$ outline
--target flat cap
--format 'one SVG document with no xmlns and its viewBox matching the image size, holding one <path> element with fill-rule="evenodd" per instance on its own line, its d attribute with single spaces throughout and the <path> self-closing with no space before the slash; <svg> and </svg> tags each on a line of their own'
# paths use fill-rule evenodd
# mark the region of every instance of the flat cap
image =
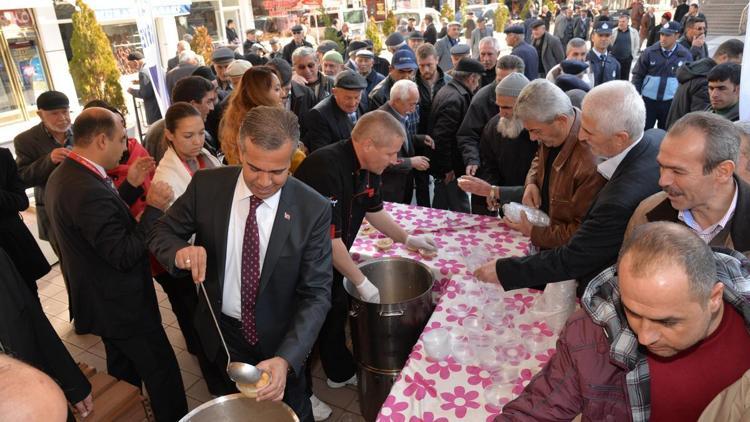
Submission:
<svg viewBox="0 0 750 422">
<path fill-rule="evenodd" d="M 348 49 L 347 54 L 350 55 L 355 52 L 362 49 L 366 49 L 368 44 L 363 41 L 357 40 L 350 42 Z"/>
<path fill-rule="evenodd" d="M 227 68 L 225 74 L 231 77 L 241 76 L 248 70 L 252 67 L 252 64 L 248 61 L 242 59 L 238 59 L 231 63 Z"/>
<path fill-rule="evenodd" d="M 591 88 L 587 83 L 578 77 L 574 75 L 562 74 L 556 78 L 555 83 L 559 88 L 565 92 L 575 89 L 579 89 L 587 93 Z"/>
<path fill-rule="evenodd" d="M 140 52 L 136 51 L 129 54 L 128 53 L 127 60 L 131 61 L 140 60 L 144 58 L 143 54 Z"/>
<path fill-rule="evenodd" d="M 408 37 L 409 40 L 424 40 L 424 37 L 422 32 L 418 31 L 415 30 L 410 33 Z"/>
<path fill-rule="evenodd" d="M 525 32 L 524 27 L 521 25 L 512 25 L 505 28 L 504 31 L 505 34 L 513 33 L 514 34 L 524 34 Z"/>
<path fill-rule="evenodd" d="M 37 108 L 45 111 L 65 108 L 69 108 L 69 99 L 64 93 L 57 91 L 51 90 L 53 91 L 47 91 L 39 95 L 36 101 Z"/>
<path fill-rule="evenodd" d="M 332 50 L 336 50 L 338 48 L 338 44 L 334 41 L 330 40 L 323 40 L 319 45 L 316 50 L 318 52 L 322 54 L 324 54 Z"/>
<path fill-rule="evenodd" d="M 484 67 L 479 61 L 468 57 L 464 57 L 459 61 L 455 67 L 455 71 L 482 74 L 486 71 Z"/>
<path fill-rule="evenodd" d="M 460 27 L 461 25 L 462 24 L 456 21 L 452 21 L 448 23 L 447 26 L 458 26 Z"/>
<path fill-rule="evenodd" d="M 327 61 L 332 62 L 339 64 L 343 64 L 344 63 L 343 58 L 339 52 L 334 50 L 326 52 L 323 57 L 323 61 Z"/>
<path fill-rule="evenodd" d="M 199 76 L 204 78 L 210 81 L 212 81 L 216 80 L 216 76 L 213 71 L 212 69 L 207 66 L 200 66 L 195 69 L 191 75 L 192 76 Z"/>
<path fill-rule="evenodd" d="M 257 52 L 258 51 L 266 51 L 266 48 L 260 43 L 254 43 L 251 47 L 251 51 Z"/>
<path fill-rule="evenodd" d="M 398 46 L 404 43 L 405 41 L 404 36 L 399 32 L 394 32 L 387 37 L 385 41 L 385 45 L 389 47 L 393 47 Z"/>
<path fill-rule="evenodd" d="M 343 71 L 336 75 L 334 83 L 334 87 L 351 90 L 361 90 L 367 88 L 367 80 L 363 77 L 357 73 L 349 69 Z"/>
<path fill-rule="evenodd" d="M 365 48 L 363 49 L 357 50 L 355 54 L 356 57 L 363 57 L 374 58 L 374 53 L 371 51 Z"/>
<path fill-rule="evenodd" d="M 470 53 L 470 48 L 467 44 L 463 44 L 461 43 L 459 44 L 454 45 L 456 46 L 451 47 L 450 52 L 451 55 L 466 55 Z"/>
<path fill-rule="evenodd" d="M 269 42 L 271 45 L 278 44 L 279 42 L 278 38 L 277 37 L 273 37 Z"/>
<path fill-rule="evenodd" d="M 234 58 L 234 52 L 230 49 L 226 47 L 216 48 L 212 54 L 212 62 L 218 64 L 225 64 L 231 62 Z"/>
<path fill-rule="evenodd" d="M 530 28 L 534 29 L 540 26 L 544 26 L 545 24 L 544 20 L 540 19 L 536 19 L 530 24 Z"/>
<path fill-rule="evenodd" d="M 303 31 L 303 27 L 301 25 L 297 24 L 297 25 L 292 26 L 290 30 L 291 30 L 292 33 L 298 33 Z"/>
<path fill-rule="evenodd" d="M 589 66 L 588 63 L 581 61 L 575 60 L 571 60 L 565 59 L 560 64 L 561 71 L 566 74 L 577 75 L 583 72 L 590 67 Z"/>
<path fill-rule="evenodd" d="M 594 29 L 593 31 L 598 34 L 612 34 L 613 26 L 612 22 L 611 22 L 607 20 L 600 20 L 595 24 Z"/>
<path fill-rule="evenodd" d="M 668 22 L 666 22 L 662 27 L 659 32 L 662 34 L 668 35 L 672 35 L 681 32 L 681 27 L 680 23 L 672 21 Z"/>
<path fill-rule="evenodd" d="M 418 68 L 415 55 L 411 50 L 407 48 L 408 49 L 400 49 L 394 53 L 391 61 L 391 65 L 396 69 L 401 70 L 408 69 L 415 70 Z"/>
</svg>

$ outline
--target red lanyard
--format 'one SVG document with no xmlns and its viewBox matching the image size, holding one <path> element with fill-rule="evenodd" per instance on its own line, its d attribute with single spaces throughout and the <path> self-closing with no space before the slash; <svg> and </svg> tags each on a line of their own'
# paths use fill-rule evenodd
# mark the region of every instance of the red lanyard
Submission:
<svg viewBox="0 0 750 422">
<path fill-rule="evenodd" d="M 71 151 L 67 157 L 77 162 L 95 174 L 101 179 L 104 180 L 106 179 L 94 165 L 86 159 L 75 152 Z"/>
</svg>

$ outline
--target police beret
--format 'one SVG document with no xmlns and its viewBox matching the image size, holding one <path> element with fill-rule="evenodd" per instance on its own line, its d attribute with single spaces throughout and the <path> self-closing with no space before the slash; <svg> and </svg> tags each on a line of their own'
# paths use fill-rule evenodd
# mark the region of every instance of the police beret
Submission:
<svg viewBox="0 0 750 422">
<path fill-rule="evenodd" d="M 423 36 L 422 32 L 418 31 L 415 30 L 410 33 L 408 37 L 411 40 L 424 40 L 424 36 Z"/>
<path fill-rule="evenodd" d="M 512 25 L 505 28 L 504 33 L 509 34 L 509 33 L 518 34 L 524 34 L 525 32 L 524 27 L 521 25 Z"/>
<path fill-rule="evenodd" d="M 450 54 L 453 55 L 465 55 L 470 53 L 470 47 L 466 44 L 457 44 L 450 49 Z"/>
<path fill-rule="evenodd" d="M 575 89 L 579 89 L 587 93 L 591 88 L 587 83 L 578 77 L 574 75 L 562 74 L 556 78 L 555 84 L 562 90 L 567 92 L 567 91 Z"/>
<path fill-rule="evenodd" d="M 212 62 L 216 64 L 225 64 L 234 60 L 234 52 L 230 49 L 226 47 L 222 47 L 215 50 L 212 55 Z"/>
<path fill-rule="evenodd" d="M 454 71 L 483 74 L 485 70 L 484 66 L 478 61 L 474 59 L 467 57 L 463 57 L 457 64 Z"/>
<path fill-rule="evenodd" d="M 38 96 L 37 101 L 36 99 L 37 108 L 43 110 L 53 110 L 65 108 L 69 108 L 69 100 L 67 96 L 63 93 L 58 91 L 46 91 Z"/>
<path fill-rule="evenodd" d="M 612 32 L 613 26 L 611 22 L 609 21 L 602 20 L 597 22 L 594 27 L 594 32 L 598 34 L 611 34 Z"/>
<path fill-rule="evenodd" d="M 566 74 L 577 75 L 585 71 L 589 67 L 588 63 L 582 61 L 574 60 L 566 60 L 561 61 L 560 66 L 562 72 Z"/>
<path fill-rule="evenodd" d="M 291 32 L 294 33 L 302 32 L 303 31 L 303 27 L 300 25 L 298 24 L 291 27 Z"/>
<path fill-rule="evenodd" d="M 140 52 L 136 51 L 131 53 L 127 56 L 127 60 L 132 61 L 140 60 L 144 58 L 143 54 Z"/>
<path fill-rule="evenodd" d="M 394 47 L 402 44 L 406 41 L 405 40 L 402 34 L 398 32 L 394 32 L 387 37 L 385 41 L 385 45 L 389 47 Z"/>
<path fill-rule="evenodd" d="M 367 83 L 366 79 L 357 73 L 348 69 L 341 72 L 336 76 L 334 83 L 334 87 L 345 89 L 354 90 L 361 90 L 367 88 Z"/>
<path fill-rule="evenodd" d="M 545 24 L 544 20 L 540 19 L 536 19 L 531 23 L 530 28 L 534 29 L 540 26 L 544 26 Z"/>
</svg>

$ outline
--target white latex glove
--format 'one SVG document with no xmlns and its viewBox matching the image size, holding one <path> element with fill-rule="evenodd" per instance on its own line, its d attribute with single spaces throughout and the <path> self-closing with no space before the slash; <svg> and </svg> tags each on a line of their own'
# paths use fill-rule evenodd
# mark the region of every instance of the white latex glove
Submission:
<svg viewBox="0 0 750 422">
<path fill-rule="evenodd" d="M 408 248 L 416 250 L 422 249 L 428 251 L 433 252 L 437 250 L 437 244 L 431 236 L 423 235 L 418 236 L 408 235 L 406 239 L 405 244 Z"/>
<path fill-rule="evenodd" d="M 365 278 L 363 282 L 355 286 L 359 294 L 361 299 L 366 302 L 375 303 L 380 303 L 380 296 L 378 288 L 366 278 Z"/>
</svg>

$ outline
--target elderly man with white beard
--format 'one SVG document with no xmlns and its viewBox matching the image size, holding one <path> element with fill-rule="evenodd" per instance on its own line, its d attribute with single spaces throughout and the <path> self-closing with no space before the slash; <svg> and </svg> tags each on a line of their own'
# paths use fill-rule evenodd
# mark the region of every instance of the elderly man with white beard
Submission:
<svg viewBox="0 0 750 422">
<path fill-rule="evenodd" d="M 537 142 L 531 140 L 521 121 L 515 118 L 513 112 L 517 97 L 529 81 L 522 73 L 515 72 L 507 76 L 497 84 L 495 91 L 496 103 L 499 107 L 499 113 L 489 120 L 482 132 L 480 139 L 480 159 L 482 163 L 477 172 L 477 177 L 466 175 L 458 180 L 459 187 L 466 192 L 485 197 L 487 201 L 487 208 L 476 210 L 478 202 L 474 202 L 472 212 L 476 214 L 496 214 L 498 207 L 502 204 L 510 202 L 521 202 L 526 176 L 538 147 Z"/>
</svg>

